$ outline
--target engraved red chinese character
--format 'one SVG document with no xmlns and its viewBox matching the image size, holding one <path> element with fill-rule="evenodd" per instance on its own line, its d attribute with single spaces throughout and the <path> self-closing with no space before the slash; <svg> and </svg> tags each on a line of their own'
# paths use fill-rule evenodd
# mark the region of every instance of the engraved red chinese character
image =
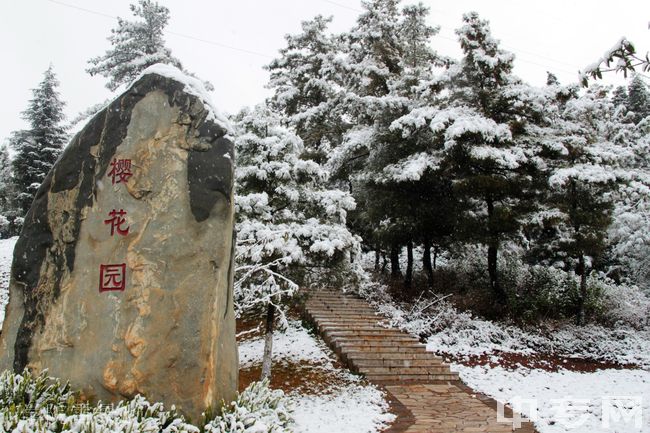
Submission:
<svg viewBox="0 0 650 433">
<path fill-rule="evenodd" d="M 123 264 L 110 264 L 106 265 L 102 264 L 100 266 L 100 284 L 99 289 L 100 293 L 106 291 L 124 291 L 125 288 L 126 264 L 122 263 Z"/>
<path fill-rule="evenodd" d="M 104 224 L 110 224 L 111 228 L 111 236 L 113 236 L 116 231 L 120 235 L 125 236 L 129 233 L 130 226 L 124 228 L 123 226 L 126 222 L 125 216 L 127 212 L 122 209 L 118 210 L 113 209 L 109 214 L 109 219 L 104 220 Z"/>
<path fill-rule="evenodd" d="M 112 178 L 112 184 L 121 183 L 126 183 L 132 175 L 131 168 L 131 159 L 114 159 L 110 164 L 112 168 L 108 175 Z"/>
</svg>

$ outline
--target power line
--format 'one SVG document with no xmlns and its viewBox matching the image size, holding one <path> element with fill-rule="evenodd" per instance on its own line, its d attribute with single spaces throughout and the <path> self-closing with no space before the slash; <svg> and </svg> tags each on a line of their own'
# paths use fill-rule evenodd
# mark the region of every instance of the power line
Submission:
<svg viewBox="0 0 650 433">
<path fill-rule="evenodd" d="M 96 15 L 113 19 L 117 19 L 118 17 L 112 15 L 97 11 L 92 10 L 74 5 L 62 2 L 55 0 L 46 0 L 46 1 L 66 7 L 89 13 Z"/>
<path fill-rule="evenodd" d="M 274 58 L 274 56 L 246 49 L 236 47 L 224 44 L 214 41 L 196 37 L 168 30 L 164 32 L 175 36 L 193 40 L 204 43 L 245 53 L 267 58 L 272 59 Z"/>
<path fill-rule="evenodd" d="M 270 55 L 250 50 L 229 45 L 215 41 L 201 38 L 194 36 L 169 30 L 164 30 L 164 33 L 171 35 L 204 43 L 224 48 L 249 54 L 272 59 L 274 57 Z M 118 19 L 118 17 L 102 12 L 81 7 L 56 0 L 45 0 L 51 3 L 88 13 L 112 19 Z"/>
<path fill-rule="evenodd" d="M 327 3 L 346 9 L 354 11 L 359 13 L 363 12 L 362 10 L 345 5 L 329 0 L 319 0 L 326 3 Z"/>
<path fill-rule="evenodd" d="M 569 74 L 574 74 L 580 69 L 578 66 L 543 55 L 511 46 L 506 44 L 501 44 L 501 46 L 516 54 L 525 54 L 529 55 L 553 62 L 554 63 L 576 68 L 575 71 L 571 71 L 553 66 L 546 65 L 518 57 L 517 61 L 530 64 L 548 70 L 554 70 L 557 72 L 561 72 Z M 354 8 L 329 0 L 320 0 L 320 1 L 338 6 L 339 7 L 357 12 L 364 12 L 361 10 Z M 446 40 L 457 42 L 456 38 L 449 37 L 438 33 L 433 37 L 439 37 Z M 437 9 L 430 9 L 445 15 L 450 16 L 449 12 Z M 446 26 L 438 25 L 438 28 L 453 32 L 454 30 Z"/>
</svg>

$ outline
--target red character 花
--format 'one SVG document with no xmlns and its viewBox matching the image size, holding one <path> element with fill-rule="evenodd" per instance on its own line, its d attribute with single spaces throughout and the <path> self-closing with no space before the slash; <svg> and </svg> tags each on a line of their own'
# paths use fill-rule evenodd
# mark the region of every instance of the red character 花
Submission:
<svg viewBox="0 0 650 433">
<path fill-rule="evenodd" d="M 108 174 L 112 179 L 112 184 L 121 183 L 126 183 L 132 175 L 131 168 L 131 159 L 114 159 L 110 164 L 112 168 Z"/>
<path fill-rule="evenodd" d="M 119 235 L 126 236 L 128 233 L 130 227 L 123 228 L 122 226 L 127 222 L 125 216 L 127 212 L 122 209 L 118 211 L 114 209 L 109 213 L 110 218 L 103 221 L 106 224 L 111 224 L 111 236 L 113 236 L 116 230 Z"/>
<path fill-rule="evenodd" d="M 100 266 L 100 284 L 99 289 L 100 293 L 107 291 L 125 291 L 126 263 L 120 264 L 110 264 L 106 265 L 102 264 Z"/>
</svg>

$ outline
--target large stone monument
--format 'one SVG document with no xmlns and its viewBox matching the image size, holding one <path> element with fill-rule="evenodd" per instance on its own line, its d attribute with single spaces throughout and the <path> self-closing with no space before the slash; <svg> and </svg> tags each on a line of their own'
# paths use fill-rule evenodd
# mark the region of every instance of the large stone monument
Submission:
<svg viewBox="0 0 650 433">
<path fill-rule="evenodd" d="M 233 234 L 233 143 L 226 138 L 227 127 L 202 94 L 200 83 L 172 68 L 158 64 L 145 72 L 127 91 L 96 115 L 74 138 L 39 189 L 15 249 L 10 288 L 10 300 L 0 342 L 0 368 L 21 372 L 25 367 L 38 371 L 48 368 L 49 374 L 69 381 L 90 400 L 113 401 L 141 394 L 152 400 L 173 404 L 196 421 L 205 409 L 236 397 L 238 366 L 232 298 Z"/>
</svg>

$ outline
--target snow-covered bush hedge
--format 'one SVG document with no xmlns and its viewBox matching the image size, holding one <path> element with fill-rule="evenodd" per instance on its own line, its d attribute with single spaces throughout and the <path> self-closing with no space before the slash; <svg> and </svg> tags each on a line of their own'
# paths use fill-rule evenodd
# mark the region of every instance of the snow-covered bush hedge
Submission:
<svg viewBox="0 0 650 433">
<path fill-rule="evenodd" d="M 21 375 L 6 371 L 0 377 L 0 431 L 16 433 L 49 432 L 55 433 L 199 433 L 199 428 L 185 422 L 182 416 L 174 410 L 166 411 L 161 403 L 150 403 L 141 396 L 136 396 L 133 400 L 112 405 L 101 405 L 93 406 L 79 402 L 71 391 L 70 386 L 50 377 L 44 372 L 36 377 L 27 371 Z"/>
<path fill-rule="evenodd" d="M 650 329 L 647 325 L 650 308 L 650 302 L 639 289 L 613 285 L 604 285 L 598 289 L 604 291 L 600 303 L 607 303 L 598 310 L 616 326 L 607 327 L 596 324 L 577 326 L 571 322 L 546 320 L 527 327 L 482 319 L 466 311 L 460 311 L 444 298 L 424 296 L 409 303 L 398 303 L 390 299 L 387 287 L 377 283 L 367 282 L 359 293 L 370 301 L 387 319 L 387 323 L 427 340 L 427 350 L 462 357 L 487 355 L 499 352 L 525 354 L 539 353 L 598 360 L 626 364 L 635 364 L 645 367 L 650 366 L 650 352 L 646 349 L 650 343 Z"/>
<path fill-rule="evenodd" d="M 223 409 L 221 414 L 210 421 L 201 429 L 186 422 L 182 415 L 173 407 L 168 412 L 161 403 L 150 403 L 143 397 L 139 395 L 129 401 L 111 405 L 91 405 L 78 400 L 68 384 L 47 376 L 46 371 L 36 376 L 26 370 L 22 375 L 6 371 L 0 375 L 0 431 L 16 433 L 180 433 L 198 433 L 202 431 L 210 433 L 291 433 L 293 405 L 281 390 L 270 390 L 267 381 L 253 383 L 240 394 L 235 402 Z"/>
<path fill-rule="evenodd" d="M 224 408 L 222 413 L 205 426 L 205 431 L 209 433 L 291 433 L 293 406 L 282 390 L 270 390 L 268 380 L 255 382 L 248 386 L 229 407 Z"/>
</svg>

